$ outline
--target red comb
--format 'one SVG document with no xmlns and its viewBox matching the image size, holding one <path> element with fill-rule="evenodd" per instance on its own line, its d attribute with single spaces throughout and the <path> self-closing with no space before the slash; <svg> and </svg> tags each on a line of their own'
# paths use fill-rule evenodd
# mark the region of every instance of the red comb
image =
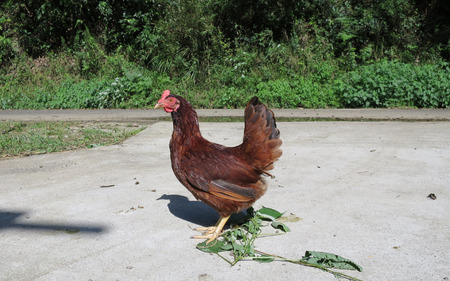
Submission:
<svg viewBox="0 0 450 281">
<path fill-rule="evenodd" d="M 165 90 L 162 95 L 162 98 L 165 98 L 170 95 L 170 90 Z"/>
</svg>

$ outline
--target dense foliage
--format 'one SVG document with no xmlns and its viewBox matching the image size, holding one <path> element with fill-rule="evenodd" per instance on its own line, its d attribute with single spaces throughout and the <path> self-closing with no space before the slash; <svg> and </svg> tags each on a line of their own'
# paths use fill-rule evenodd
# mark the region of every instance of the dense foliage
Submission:
<svg viewBox="0 0 450 281">
<path fill-rule="evenodd" d="M 416 66 L 395 62 L 382 62 L 377 64 L 360 67 L 355 71 L 350 72 L 340 81 L 336 83 L 336 91 L 342 98 L 343 105 L 349 107 L 393 107 L 400 106 L 437 108 L 450 107 L 450 64 Z"/>
<path fill-rule="evenodd" d="M 164 89 L 168 88 L 177 93 L 185 95 L 197 107 L 212 107 L 225 108 L 242 107 L 251 95 L 258 95 L 271 106 L 278 107 L 450 107 L 449 95 L 450 25 L 450 4 L 443 0 L 426 1 L 404 0 L 365 1 L 309 0 L 300 1 L 236 0 L 232 1 L 216 0 L 102 0 L 85 1 L 7 0 L 0 5 L 0 108 L 126 108 L 143 107 L 153 103 Z"/>
</svg>

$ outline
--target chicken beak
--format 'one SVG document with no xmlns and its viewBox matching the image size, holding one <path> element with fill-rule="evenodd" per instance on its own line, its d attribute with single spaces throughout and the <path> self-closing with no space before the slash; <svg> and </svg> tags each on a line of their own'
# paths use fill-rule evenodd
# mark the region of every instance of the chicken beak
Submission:
<svg viewBox="0 0 450 281">
<path fill-rule="evenodd" d="M 157 103 L 154 108 L 155 109 L 160 108 L 165 106 L 161 103 Z"/>
</svg>

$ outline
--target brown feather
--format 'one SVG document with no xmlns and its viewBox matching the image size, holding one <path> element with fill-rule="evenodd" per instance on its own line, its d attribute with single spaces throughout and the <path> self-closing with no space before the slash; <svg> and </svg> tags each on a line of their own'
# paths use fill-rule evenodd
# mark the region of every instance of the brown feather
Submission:
<svg viewBox="0 0 450 281">
<path fill-rule="evenodd" d="M 180 105 L 178 109 L 172 112 L 173 126 L 174 128 L 170 145 L 172 168 L 179 181 L 198 199 L 209 205 L 218 211 L 220 215 L 225 217 L 250 206 L 265 193 L 267 186 L 261 175 L 273 168 L 273 164 L 281 155 L 281 147 L 280 133 L 276 126 L 275 118 L 272 111 L 268 109 L 255 97 L 250 100 L 245 110 L 245 125 L 243 143 L 235 147 L 228 147 L 208 141 L 201 136 L 196 112 L 184 98 L 172 94 L 167 97 L 174 97 L 180 101 Z"/>
</svg>

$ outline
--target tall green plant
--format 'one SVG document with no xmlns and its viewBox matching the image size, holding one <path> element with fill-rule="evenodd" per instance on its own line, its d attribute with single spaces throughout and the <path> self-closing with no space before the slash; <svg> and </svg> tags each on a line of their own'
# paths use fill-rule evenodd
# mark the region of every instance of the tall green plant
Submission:
<svg viewBox="0 0 450 281">
<path fill-rule="evenodd" d="M 194 83 L 201 81 L 207 80 L 211 70 L 211 66 L 222 60 L 228 54 L 228 44 L 224 41 L 220 30 L 215 27 L 212 20 L 212 16 L 207 9 L 207 0 L 198 1 L 182 0 L 179 0 L 168 3 L 166 10 L 167 15 L 177 15 L 163 18 L 158 22 L 153 30 L 145 30 L 147 41 L 141 41 L 151 47 L 149 50 L 143 50 L 142 54 L 147 60 L 147 66 L 155 70 L 166 72 L 173 77 L 178 77 L 190 79 Z"/>
<path fill-rule="evenodd" d="M 10 63 L 10 62 L 14 55 L 14 53 L 12 45 L 12 40 L 8 37 L 6 25 L 11 21 L 10 19 L 4 16 L 1 16 L 0 19 L 0 66 L 5 66 Z"/>
<path fill-rule="evenodd" d="M 84 31 L 78 35 L 76 39 L 76 43 L 77 50 L 75 53 L 77 60 L 79 71 L 81 74 L 87 78 L 89 78 L 96 75 L 101 69 L 106 57 L 104 53 L 96 39 L 92 36 L 87 26 Z"/>
<path fill-rule="evenodd" d="M 347 107 L 407 107 L 450 108 L 450 68 L 448 63 L 418 66 L 391 61 L 383 61 L 383 62 L 367 66 L 361 67 L 354 71 L 350 72 L 341 80 L 336 80 L 335 89 L 337 94 L 341 96 L 343 105 Z"/>
</svg>

